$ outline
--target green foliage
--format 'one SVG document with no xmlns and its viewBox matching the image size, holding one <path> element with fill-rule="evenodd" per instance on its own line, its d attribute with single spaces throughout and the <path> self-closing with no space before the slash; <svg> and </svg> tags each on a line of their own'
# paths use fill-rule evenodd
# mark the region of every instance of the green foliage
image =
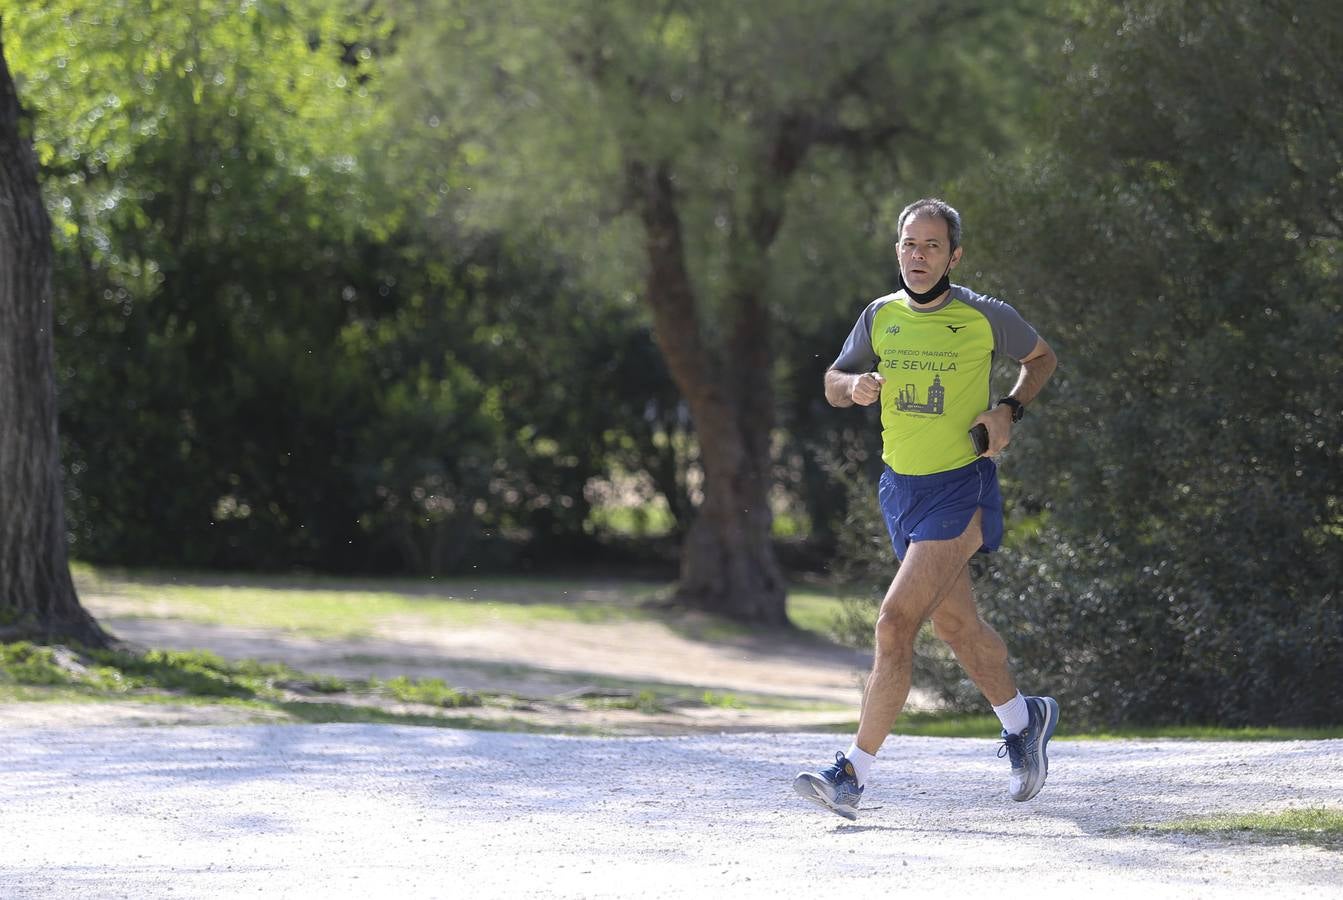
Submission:
<svg viewBox="0 0 1343 900">
<path fill-rule="evenodd" d="M 203 3 L 186 10 L 144 0 L 99 5 L 60 2 L 4 19 L 6 46 L 33 129 L 56 233 L 55 299 L 68 515 L 73 552 L 89 560 L 263 569 L 388 570 L 435 573 L 508 561 L 506 541 L 548 543 L 559 553 L 586 539 L 588 481 L 605 470 L 608 451 L 641 468 L 656 424 L 675 416 L 676 404 L 661 368 L 647 364 L 648 331 L 620 304 L 580 290 L 544 248 L 479 231 L 467 243 L 440 230 L 449 207 L 439 202 L 454 176 L 434 159 L 412 172 L 398 162 L 404 135 L 391 125 L 383 72 L 396 50 L 393 24 L 378 7 L 349 3 Z"/>
<path fill-rule="evenodd" d="M 1327 41 L 1343 27 L 1343 11 L 1335 4 L 1186 3 L 1097 4 L 1071 40 L 1051 146 L 967 182 L 967 244 L 1011 300 L 1021 291 L 1021 308 L 1058 350 L 1062 367 L 1008 457 L 1027 514 L 1047 511 L 1036 534 L 995 566 L 990 614 L 1023 664 L 1023 684 L 1050 692 L 1091 721 L 1248 724 L 1328 724 L 1343 718 L 1340 696 L 1319 686 L 1343 681 L 1343 405 L 1336 387 L 1343 375 L 1343 306 L 1338 259 L 1343 246 L 1343 144 L 1321 115 L 1339 102 L 1340 60 Z"/>
<path fill-rule="evenodd" d="M 378 36 L 376 23 L 355 21 L 337 4 L 199 4 L 187 11 L 160 4 L 123 2 L 98 6 L 58 3 L 6 22 L 23 100 L 34 116 L 34 133 L 57 237 L 56 300 L 69 516 L 75 552 L 94 559 L 221 561 L 303 557 L 314 545 L 335 544 L 354 520 L 337 462 L 348 453 L 348 436 L 372 407 L 352 372 L 334 356 L 332 339 L 347 316 L 341 293 L 364 211 L 348 139 L 358 134 L 350 125 L 377 120 L 366 83 L 375 69 L 366 43 Z"/>
<path fill-rule="evenodd" d="M 1013 651 L 1023 689 L 1052 693 L 1083 723 L 1217 723 L 1223 725 L 1327 725 L 1343 719 L 1340 696 L 1318 686 L 1343 681 L 1343 403 L 1335 387 L 1343 376 L 1343 294 L 1338 276 L 1343 239 L 1343 143 L 1320 115 L 1339 102 L 1340 62 L 1327 41 L 1343 27 L 1343 11 L 1335 4 L 1188 3 L 1077 4 L 1040 145 L 963 178 L 955 192 L 966 219 L 967 268 L 983 271 L 976 286 L 1017 304 L 1060 354 L 1061 367 L 1004 459 L 1010 522 L 1028 522 L 978 580 L 981 605 Z M 942 650 L 927 648 L 919 663 L 952 705 L 981 702 Z M 870 633 L 875 603 L 853 605 L 849 633 Z M 879 543 L 876 515 L 854 524 L 852 540 Z M 873 548 L 849 546 L 846 557 L 875 564 Z"/>
<path fill-rule="evenodd" d="M 576 6 L 509 0 L 425 0 L 408 6 L 422 13 L 426 25 L 405 36 L 389 69 L 406 156 L 450 166 L 457 181 L 443 187 L 433 204 L 458 201 L 442 230 L 499 229 L 563 251 L 580 283 L 624 300 L 641 296 L 649 249 L 636 208 L 634 170 L 643 164 L 669 172 L 695 300 L 684 312 L 700 324 L 706 346 L 718 349 L 714 389 L 731 396 L 746 379 L 733 376 L 744 346 L 769 346 L 772 371 L 749 376 L 772 381 L 780 396 L 783 430 L 760 451 L 775 457 L 773 476 L 811 525 L 825 531 L 835 514 L 834 491 L 815 462 L 816 453 L 848 447 L 847 437 L 819 400 L 819 377 L 832 355 L 862 305 L 888 288 L 892 273 L 889 233 L 897 189 L 922 192 L 988 147 L 1007 145 L 1013 129 L 1002 112 L 1029 96 L 1029 58 L 1040 22 L 1020 19 L 1017 3 L 752 2 L 683 4 L 658 10 L 631 1 Z M 689 515 L 685 412 L 676 402 L 634 391 L 613 396 L 631 424 L 620 430 L 633 454 L 618 459 L 627 471 L 647 470 L 682 530 Z M 655 348 L 647 343 L 634 366 L 608 370 L 618 385 L 653 365 Z M 735 320 L 746 297 L 763 303 L 748 320 Z M 770 400 L 762 393 L 731 401 L 744 408 Z"/>
</svg>

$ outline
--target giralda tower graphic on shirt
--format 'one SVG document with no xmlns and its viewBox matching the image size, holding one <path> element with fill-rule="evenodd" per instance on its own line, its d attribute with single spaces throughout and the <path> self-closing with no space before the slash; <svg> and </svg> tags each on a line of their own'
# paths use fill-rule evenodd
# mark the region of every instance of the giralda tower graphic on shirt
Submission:
<svg viewBox="0 0 1343 900">
<path fill-rule="evenodd" d="M 910 383 L 901 388 L 897 397 L 896 408 L 904 412 L 924 413 L 935 415 L 942 415 L 944 411 L 945 399 L 945 388 L 941 383 L 939 375 L 935 375 L 934 379 L 927 392 L 927 401 L 923 403 L 918 402 L 918 390 L 915 384 Z"/>
</svg>

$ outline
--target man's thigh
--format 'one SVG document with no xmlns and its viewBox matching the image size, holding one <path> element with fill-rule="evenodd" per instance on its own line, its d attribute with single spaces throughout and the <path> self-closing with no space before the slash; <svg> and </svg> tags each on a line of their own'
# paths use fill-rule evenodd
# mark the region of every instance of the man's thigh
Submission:
<svg viewBox="0 0 1343 900">
<path fill-rule="evenodd" d="M 928 540 L 912 542 L 883 602 L 883 613 L 889 609 L 924 621 L 932 614 L 945 594 L 955 586 L 958 577 L 964 572 L 968 562 L 982 544 L 981 511 L 976 511 L 967 527 L 958 537 L 945 540 Z"/>
</svg>

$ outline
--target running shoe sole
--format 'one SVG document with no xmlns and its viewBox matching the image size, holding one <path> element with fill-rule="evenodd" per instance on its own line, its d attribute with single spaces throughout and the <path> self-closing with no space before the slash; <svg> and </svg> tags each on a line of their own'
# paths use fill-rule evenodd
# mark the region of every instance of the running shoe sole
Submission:
<svg viewBox="0 0 1343 900">
<path fill-rule="evenodd" d="M 811 773 L 801 773 L 794 779 L 793 788 L 797 794 L 850 821 L 856 821 L 858 817 L 857 808 L 837 804 L 828 797 L 823 788 L 824 780 Z"/>
</svg>

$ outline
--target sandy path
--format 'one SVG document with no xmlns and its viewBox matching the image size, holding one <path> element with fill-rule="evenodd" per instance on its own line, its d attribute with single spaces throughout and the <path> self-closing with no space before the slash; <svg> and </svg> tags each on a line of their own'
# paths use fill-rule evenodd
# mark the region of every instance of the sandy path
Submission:
<svg viewBox="0 0 1343 900">
<path fill-rule="evenodd" d="M 1210 812 L 1269 810 L 1338 803 L 1343 792 L 1343 743 L 1054 742 L 1050 783 L 1034 802 L 1016 805 L 1005 797 L 1005 772 L 991 741 L 893 737 L 869 791 L 882 806 L 853 825 L 798 800 L 788 786 L 799 766 L 823 760 L 836 746 L 832 738 L 803 734 L 594 739 L 394 727 L 333 725 L 235 728 L 17 730 L 0 734 L 0 800 L 8 835 L 0 866 L 6 897 L 719 897 L 962 896 L 1252 898 L 1338 897 L 1343 890 L 1343 852 L 1307 846 L 1240 843 L 1128 831 L 1127 826 Z"/>
</svg>

